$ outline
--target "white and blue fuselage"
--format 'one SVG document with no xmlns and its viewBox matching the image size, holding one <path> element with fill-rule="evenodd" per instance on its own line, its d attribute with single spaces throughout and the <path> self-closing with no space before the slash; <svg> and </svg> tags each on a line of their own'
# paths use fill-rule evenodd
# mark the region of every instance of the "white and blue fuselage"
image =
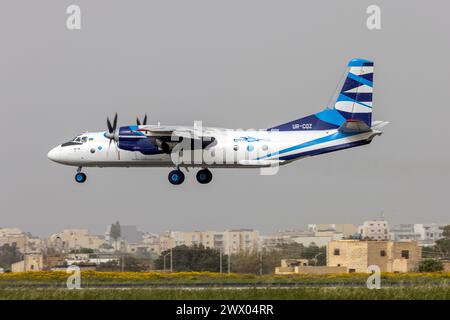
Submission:
<svg viewBox="0 0 450 320">
<path fill-rule="evenodd" d="M 117 129 L 117 114 L 112 125 L 108 118 L 108 132 L 87 132 L 76 137 L 72 140 L 53 148 L 48 154 L 48 158 L 58 163 L 78 167 L 75 178 L 76 182 L 84 182 L 87 176 L 80 171 L 84 167 L 174 167 L 169 176 L 169 181 L 174 184 L 181 184 L 184 180 L 183 168 L 196 167 L 203 168 L 197 172 L 197 180 L 201 183 L 208 183 L 213 179 L 209 168 L 259 168 L 289 163 L 295 160 L 358 146 L 369 144 L 375 136 L 381 134 L 380 130 L 387 122 L 372 122 L 373 72 L 373 62 L 362 59 L 354 59 L 349 62 L 347 76 L 336 96 L 332 107 L 302 118 L 265 130 L 239 130 L 201 127 L 146 125 L 146 119 L 142 125 L 138 119 L 137 125 L 124 126 Z"/>
</svg>

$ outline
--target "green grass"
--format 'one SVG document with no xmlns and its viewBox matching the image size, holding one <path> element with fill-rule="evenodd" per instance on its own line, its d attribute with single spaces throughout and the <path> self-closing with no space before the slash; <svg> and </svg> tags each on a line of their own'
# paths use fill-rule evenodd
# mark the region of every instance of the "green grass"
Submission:
<svg viewBox="0 0 450 320">
<path fill-rule="evenodd" d="M 412 300 L 419 299 L 450 300 L 450 287 L 408 287 L 382 288 L 378 290 L 370 290 L 366 288 L 318 288 L 268 289 L 196 289 L 192 290 L 182 289 L 85 289 L 78 290 L 58 289 L 0 289 L 0 299 L 10 299 L 21 300 L 25 299 L 42 300 L 59 300 L 66 299 L 99 300 L 107 299 L 120 300 L 170 300 L 213 299 L 226 300 L 267 299 L 281 300 L 290 299 L 297 300 L 322 299 L 367 300 L 385 299 L 390 300 Z"/>
</svg>

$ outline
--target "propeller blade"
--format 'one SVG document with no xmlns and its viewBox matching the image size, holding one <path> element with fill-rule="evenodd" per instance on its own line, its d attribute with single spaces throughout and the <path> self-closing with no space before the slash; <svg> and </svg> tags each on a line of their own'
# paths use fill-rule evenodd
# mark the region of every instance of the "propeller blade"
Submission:
<svg viewBox="0 0 450 320">
<path fill-rule="evenodd" d="M 138 125 L 147 125 L 147 118 L 148 120 L 147 115 L 146 113 L 143 119 L 142 124 L 138 116 L 136 119 L 137 126 Z"/>
<path fill-rule="evenodd" d="M 109 117 L 107 118 L 107 122 L 108 132 L 111 133 L 114 131 L 114 130 L 110 122 Z"/>
<path fill-rule="evenodd" d="M 113 131 L 115 131 L 117 127 L 118 114 L 116 112 L 113 122 Z"/>
</svg>

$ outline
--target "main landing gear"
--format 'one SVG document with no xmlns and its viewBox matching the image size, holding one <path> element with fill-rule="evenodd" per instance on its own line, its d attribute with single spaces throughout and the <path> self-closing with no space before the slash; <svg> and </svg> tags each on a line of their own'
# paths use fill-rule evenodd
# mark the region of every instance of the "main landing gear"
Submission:
<svg viewBox="0 0 450 320">
<path fill-rule="evenodd" d="M 197 172 L 196 177 L 197 181 L 202 184 L 206 184 L 210 182 L 211 182 L 212 178 L 212 172 L 207 169 L 202 169 Z"/>
<path fill-rule="evenodd" d="M 86 181 L 87 177 L 85 173 L 81 172 L 82 167 L 79 167 L 77 170 L 77 172 L 75 176 L 75 181 L 78 183 L 84 183 Z"/>
<path fill-rule="evenodd" d="M 183 183 L 184 182 L 185 176 L 184 174 L 181 170 L 177 169 L 171 171 L 168 176 L 169 182 L 173 184 L 174 185 L 179 185 Z"/>
<path fill-rule="evenodd" d="M 185 179 L 185 176 L 183 172 L 179 169 L 174 169 L 176 170 L 173 170 L 169 173 L 168 178 L 169 182 L 174 185 L 179 185 L 183 183 Z M 197 172 L 196 176 L 197 180 L 200 184 L 206 184 L 212 181 L 212 173 L 207 169 L 202 169 Z"/>
</svg>

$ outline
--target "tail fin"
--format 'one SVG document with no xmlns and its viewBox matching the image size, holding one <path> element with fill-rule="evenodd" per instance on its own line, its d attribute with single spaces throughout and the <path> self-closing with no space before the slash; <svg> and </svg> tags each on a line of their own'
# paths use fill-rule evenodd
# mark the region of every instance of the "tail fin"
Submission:
<svg viewBox="0 0 450 320">
<path fill-rule="evenodd" d="M 370 129 L 372 122 L 372 109 L 373 87 L 373 82 L 374 62 L 362 59 L 353 59 L 348 64 L 348 69 L 345 80 L 334 104 L 334 109 L 338 111 L 346 120 L 358 120 L 363 121 Z"/>
<path fill-rule="evenodd" d="M 347 121 L 350 120 L 361 121 L 370 128 L 371 127 L 373 84 L 373 62 L 362 59 L 353 59 L 349 61 L 346 76 L 340 89 L 336 93 L 329 107 L 317 113 L 280 125 L 267 129 L 269 130 L 290 131 L 313 130 L 324 130 L 337 129 Z"/>
</svg>

